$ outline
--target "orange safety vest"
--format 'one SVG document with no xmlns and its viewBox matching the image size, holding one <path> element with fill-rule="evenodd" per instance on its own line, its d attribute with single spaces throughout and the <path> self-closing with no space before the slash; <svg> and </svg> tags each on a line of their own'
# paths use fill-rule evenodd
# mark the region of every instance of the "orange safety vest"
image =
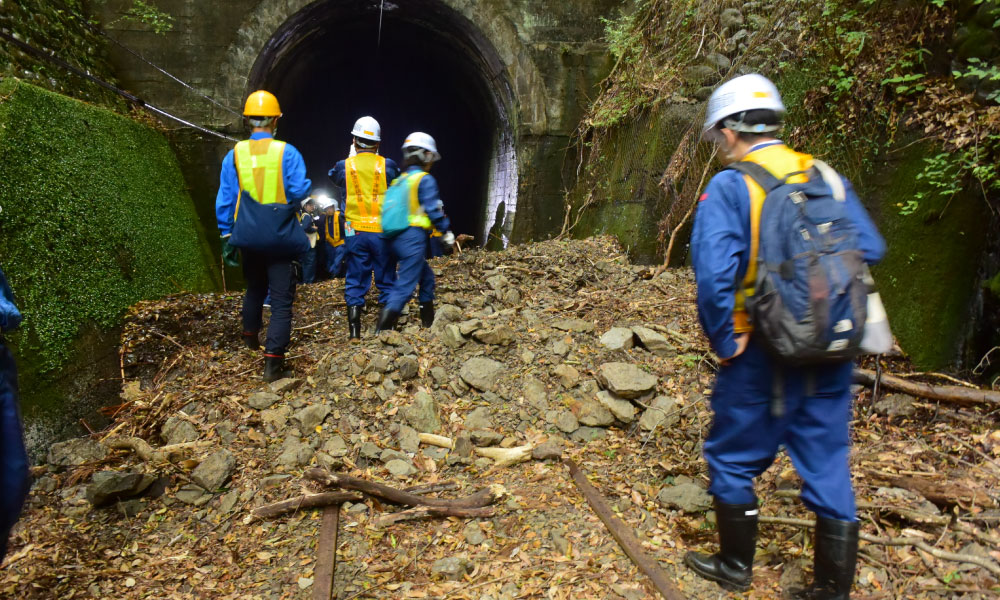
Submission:
<svg viewBox="0 0 1000 600">
<path fill-rule="evenodd" d="M 345 216 L 348 226 L 356 231 L 381 233 L 381 207 L 387 187 L 386 176 L 386 158 L 371 152 L 362 152 L 345 160 L 346 196 L 346 205 Z"/>
<path fill-rule="evenodd" d="M 734 332 L 738 334 L 752 331 L 746 307 L 746 298 L 753 295 L 757 274 L 757 262 L 761 214 L 766 195 L 762 187 L 755 182 L 749 175 L 744 175 L 750 198 L 751 242 L 748 266 L 741 288 L 736 291 L 734 314 Z M 780 179 L 791 173 L 805 171 L 813 166 L 813 156 L 796 152 L 782 144 L 774 144 L 750 152 L 741 160 L 755 163 L 767 169 L 771 174 Z M 802 183 L 809 179 L 802 173 L 789 179 L 789 183 Z"/>
<path fill-rule="evenodd" d="M 332 247 L 337 247 L 345 243 L 340 228 L 340 211 L 336 210 L 333 215 L 328 215 L 326 218 L 325 239 Z"/>
</svg>

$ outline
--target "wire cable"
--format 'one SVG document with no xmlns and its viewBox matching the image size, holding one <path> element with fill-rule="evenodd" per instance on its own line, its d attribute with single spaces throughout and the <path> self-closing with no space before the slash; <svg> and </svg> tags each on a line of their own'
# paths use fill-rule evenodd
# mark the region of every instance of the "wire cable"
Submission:
<svg viewBox="0 0 1000 600">
<path fill-rule="evenodd" d="M 39 49 L 18 39 L 5 30 L 0 29 L 0 38 L 16 46 L 25 52 L 48 61 L 124 98 L 134 104 L 189 127 L 210 135 L 235 142 L 239 140 L 214 130 L 201 126 L 172 114 L 154 105 L 150 104 L 138 97 L 104 80 L 94 76 L 68 63 L 54 54 Z"/>
</svg>

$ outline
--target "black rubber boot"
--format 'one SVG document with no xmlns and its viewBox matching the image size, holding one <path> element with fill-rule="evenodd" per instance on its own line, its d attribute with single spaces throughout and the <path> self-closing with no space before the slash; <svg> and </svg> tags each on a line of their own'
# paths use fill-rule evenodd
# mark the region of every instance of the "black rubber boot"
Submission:
<svg viewBox="0 0 1000 600">
<path fill-rule="evenodd" d="M 394 329 L 400 315 L 400 311 L 395 311 L 385 307 L 383 307 L 379 313 L 377 324 L 375 329 L 375 333 L 377 336 L 380 332 Z"/>
<path fill-rule="evenodd" d="M 244 332 L 242 335 L 243 343 L 244 341 L 245 346 L 251 350 L 260 350 L 259 333 Z"/>
<path fill-rule="evenodd" d="M 752 567 L 756 546 L 758 516 L 759 512 L 756 504 L 730 505 L 715 501 L 715 507 L 717 528 L 719 533 L 720 551 L 710 556 L 690 551 L 685 558 L 686 564 L 700 576 L 718 583 L 725 589 L 737 591 L 748 591 L 751 586 Z"/>
<path fill-rule="evenodd" d="M 858 523 L 822 518 L 818 518 L 815 535 L 814 582 L 809 588 L 793 593 L 792 597 L 803 600 L 848 600 L 855 576 L 859 533 Z"/>
<path fill-rule="evenodd" d="M 363 308 L 362 306 L 348 306 L 349 339 L 354 340 L 359 340 L 361 332 L 361 315 Z"/>
<path fill-rule="evenodd" d="M 422 327 L 427 328 L 433 324 L 435 313 L 434 305 L 432 301 L 430 302 L 420 302 L 420 316 Z"/>
<path fill-rule="evenodd" d="M 272 382 L 282 378 L 284 371 L 284 357 L 276 355 L 265 355 L 265 364 L 263 378 L 265 382 Z"/>
</svg>

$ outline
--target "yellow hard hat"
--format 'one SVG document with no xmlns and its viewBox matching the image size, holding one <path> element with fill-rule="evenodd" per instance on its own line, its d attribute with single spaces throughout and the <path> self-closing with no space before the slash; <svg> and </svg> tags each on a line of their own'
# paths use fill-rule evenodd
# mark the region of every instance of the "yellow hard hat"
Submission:
<svg viewBox="0 0 1000 600">
<path fill-rule="evenodd" d="M 252 92 L 245 103 L 244 115 L 250 117 L 280 117 L 282 113 L 277 98 L 272 94 L 263 90 Z"/>
</svg>

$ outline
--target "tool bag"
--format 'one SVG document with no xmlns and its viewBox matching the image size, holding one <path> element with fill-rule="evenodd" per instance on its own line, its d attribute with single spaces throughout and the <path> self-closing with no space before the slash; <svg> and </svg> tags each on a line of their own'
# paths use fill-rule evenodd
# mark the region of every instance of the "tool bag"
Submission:
<svg viewBox="0 0 1000 600">
<path fill-rule="evenodd" d="M 280 256 L 295 256 L 308 251 L 311 247 L 309 239 L 301 225 L 298 216 L 298 210 L 295 203 L 280 203 L 262 204 L 253 199 L 249 194 L 243 193 L 237 204 L 232 232 L 229 242 L 234 247 Z"/>
</svg>

